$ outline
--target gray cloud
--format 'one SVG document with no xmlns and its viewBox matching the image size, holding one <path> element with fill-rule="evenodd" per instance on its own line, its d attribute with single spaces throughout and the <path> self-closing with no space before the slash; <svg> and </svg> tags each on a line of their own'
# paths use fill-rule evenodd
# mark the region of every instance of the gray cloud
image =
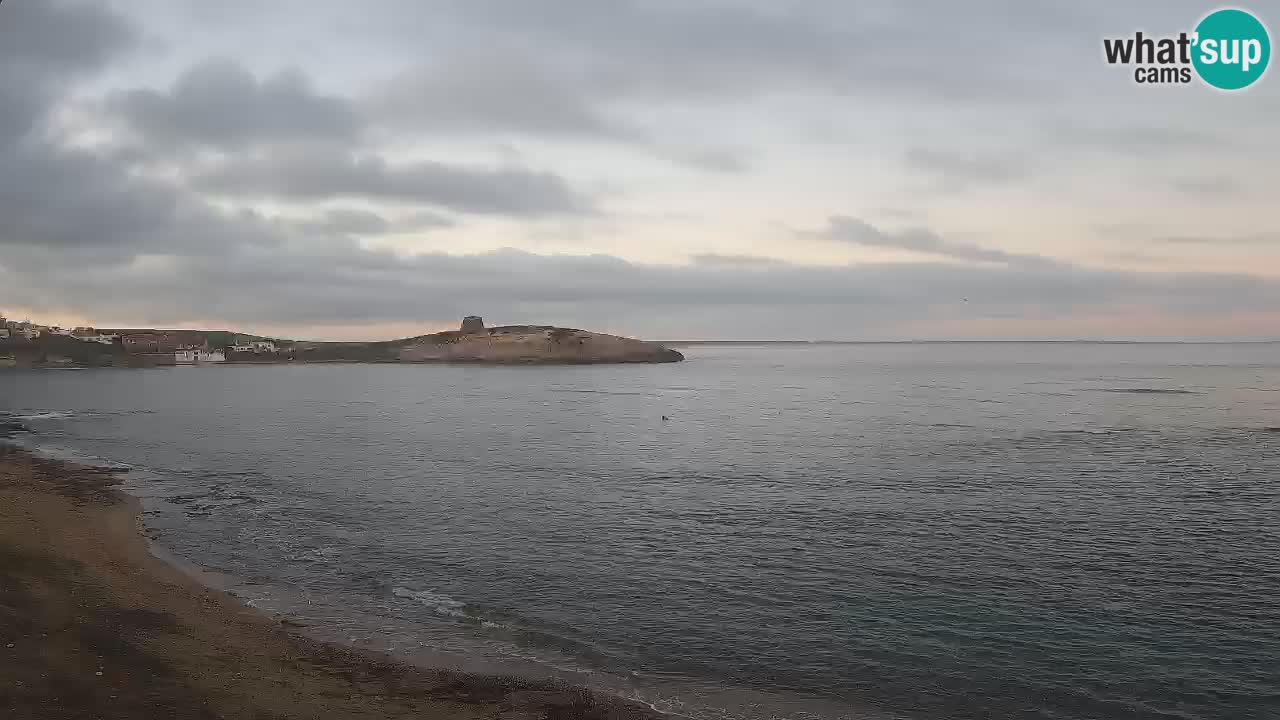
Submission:
<svg viewBox="0 0 1280 720">
<path fill-rule="evenodd" d="M 356 150 L 367 121 L 347 99 L 317 93 L 305 75 L 295 69 L 260 80 L 236 61 L 208 60 L 187 69 L 166 92 L 142 89 L 110 93 L 103 105 L 145 142 L 144 160 L 151 163 L 175 163 L 187 173 L 196 189 L 226 196 L 271 196 L 310 201 L 338 198 L 361 198 L 434 205 L 462 212 L 519 216 L 589 213 L 591 203 L 558 175 L 515 168 L 481 168 L 426 161 L 393 165 L 376 155 Z M 212 164 L 193 165 L 185 150 L 211 147 L 230 152 Z M 314 231 L 336 231 L 332 218 L 325 218 L 307 228 Z"/>
<path fill-rule="evenodd" d="M 208 326 L 242 327 L 263 321 L 308 328 L 389 322 L 433 324 L 475 311 L 510 322 L 537 321 L 589 327 L 621 327 L 650 336 L 901 338 L 901 324 L 936 319 L 1060 318 L 1113 304 L 1145 303 L 1194 315 L 1219 313 L 1243 306 L 1270 307 L 1280 302 L 1280 283 L 1241 276 L 1149 274 L 1089 271 L 944 241 L 925 230 L 893 235 L 847 217 L 831 220 L 836 239 L 913 249 L 949 258 L 982 261 L 975 266 L 946 263 L 867 264 L 838 267 L 805 266 L 748 256 L 701 255 L 689 266 L 647 265 L 602 255 L 538 255 L 516 251 L 466 255 L 435 254 L 406 258 L 365 249 L 341 235 L 358 230 L 382 230 L 392 221 L 349 211 L 329 215 L 337 235 L 308 233 L 247 213 L 222 213 L 165 185 L 119 183 L 110 163 L 79 154 L 62 157 L 64 173 L 47 176 L 61 190 L 45 192 L 57 201 L 32 204 L 34 196 L 7 198 L 1 211 L 9 222 L 0 232 L 8 248 L 0 257 L 0 304 L 75 311 L 98 317 L 130 317 L 143 324 L 197 323 Z M 67 272 L 92 265 L 97 272 Z"/>
<path fill-rule="evenodd" d="M 260 80 L 242 65 L 230 60 L 208 60 L 189 68 L 164 92 L 144 89 L 114 92 L 106 100 L 108 110 L 117 113 L 148 143 L 188 144 L 232 148 L 262 142 L 274 143 L 314 140 L 350 141 L 358 133 L 362 121 L 346 100 L 318 94 L 300 71 L 285 71 Z"/>
<path fill-rule="evenodd" d="M 295 220 L 286 222 L 303 231 L 332 235 L 372 236 L 403 232 L 423 231 L 453 227 L 457 224 L 449 217 L 430 212 L 417 212 L 404 216 L 389 218 L 371 211 L 356 209 L 340 209 L 327 211 L 319 219 Z"/>
<path fill-rule="evenodd" d="M 470 134 L 503 131 L 566 136 L 595 136 L 603 139 L 637 141 L 644 139 L 643 134 L 608 114 L 565 73 L 549 66 L 541 53 L 487 47 L 483 50 L 462 50 L 437 62 L 416 67 L 402 73 L 375 94 L 371 101 L 373 111 L 392 120 L 410 124 L 414 128 Z"/>
<path fill-rule="evenodd" d="M 882 206 L 871 210 L 875 215 L 892 220 L 909 220 L 918 221 L 923 217 L 923 213 L 917 208 L 894 206 Z"/>
<path fill-rule="evenodd" d="M 49 0 L 45 2 L 9 2 L 0 7 L 0 145 L 17 140 L 31 131 L 70 78 L 98 67 L 136 42 L 137 34 L 122 16 L 96 6 L 74 6 Z"/>
<path fill-rule="evenodd" d="M 924 148 L 910 148 L 905 155 L 908 167 L 925 172 L 935 180 L 939 189 L 953 191 L 967 189 L 974 186 L 1005 184 L 1027 177 L 1028 169 L 1023 158 L 1013 153 L 994 154 L 962 153 Z"/>
<path fill-rule="evenodd" d="M 340 151 L 308 148 L 299 150 L 279 149 L 270 154 L 228 160 L 192 176 L 192 183 L 200 189 L 227 196 L 268 196 L 304 200 L 352 197 L 434 205 L 461 212 L 532 217 L 562 214 L 591 213 L 591 203 L 558 175 L 515 168 L 481 168 L 426 161 L 392 165 L 378 157 Z"/>
<path fill-rule="evenodd" d="M 902 250 L 928 255 L 972 262 L 995 263 L 1026 268 L 1054 266 L 1059 262 L 1045 256 L 1012 253 L 971 244 L 946 240 L 930 230 L 923 228 L 914 228 L 895 232 L 885 231 L 856 218 L 845 216 L 835 216 L 829 219 L 827 228 L 820 232 L 819 236 L 835 241 L 866 246 Z"/>
<path fill-rule="evenodd" d="M 1236 180 L 1231 177 L 1192 177 L 1176 178 L 1170 182 L 1171 188 L 1180 193 L 1203 199 L 1220 199 L 1239 194 L 1243 189 L 1242 185 Z"/>
<path fill-rule="evenodd" d="M 694 265 L 711 268 L 764 268 L 784 266 L 788 264 L 779 259 L 759 256 L 709 253 L 691 255 L 689 259 Z"/>
<path fill-rule="evenodd" d="M 607 256 L 538 255 L 511 250 L 475 255 L 429 255 L 406 258 L 365 250 L 348 241 L 300 243 L 283 239 L 276 243 L 232 246 L 227 252 L 176 257 L 161 272 L 130 266 L 110 275 L 58 273 L 51 265 L 32 266 L 13 273 L 16 284 L 0 288 L 0 303 L 29 302 L 37 287 L 61 306 L 96 314 L 136 317 L 150 325 L 189 322 L 232 327 L 260 322 L 265 316 L 280 324 L 313 327 L 390 322 L 446 323 L 476 311 L 501 322 L 546 321 L 578 326 L 623 325 L 640 334 L 699 337 L 900 338 L 902 323 L 931 320 L 1062 318 L 1115 305 L 1151 304 L 1202 318 L 1243 306 L 1268 307 L 1280 301 L 1280 282 L 1230 275 L 1107 272 L 1057 266 L 1018 269 L 988 265 L 958 266 L 947 263 L 867 264 L 841 267 L 715 262 L 681 266 L 638 264 Z"/>
<path fill-rule="evenodd" d="M 11 69 L 0 66 L 0 145 L 14 141 L 28 134 L 36 125 L 38 118 L 46 110 L 47 102 L 44 89 L 30 84 L 15 75 Z"/>
<path fill-rule="evenodd" d="M 393 226 L 391 222 L 379 214 L 362 210 L 333 210 L 326 213 L 323 218 L 315 222 L 316 229 L 327 233 L 344 235 L 383 234 L 389 232 Z"/>
<path fill-rule="evenodd" d="M 703 148 L 687 151 L 677 151 L 673 155 L 678 161 L 693 167 L 712 172 L 737 174 L 747 172 L 750 168 L 750 164 L 743 152 L 725 148 Z"/>
<path fill-rule="evenodd" d="M 962 7 L 946 2 L 920 2 L 907 11 L 888 1 L 852 4 L 827 0 L 782 5 L 754 0 L 620 0 L 606 4 L 583 0 L 543 0 L 513 3 L 502 0 L 379 0 L 357 5 L 278 0 L 266 8 L 260 3 L 220 3 L 217 14 L 197 0 L 166 0 L 189 6 L 191 23 L 219 23 L 259 37 L 270 37 L 281 20 L 300 23 L 309 37 L 340 38 L 362 50 L 389 49 L 427 59 L 425 65 L 449 64 L 448 57 L 481 49 L 496 56 L 513 78 L 523 76 L 511 63 L 523 55 L 553 69 L 558 85 L 590 90 L 589 99 L 639 97 L 649 100 L 735 98 L 762 93 L 820 90 L 851 94 L 871 91 L 931 101 L 981 97 L 997 101 L 1028 92 L 1046 96 L 1062 91 L 1062 72 L 1050 88 L 1029 64 L 1057 65 L 1050 51 L 1038 57 L 1028 49 L 1075 48 L 1074 37 L 1096 37 L 1098 9 L 1048 3 L 971 2 Z M 248 18 L 269 20 L 269 30 L 246 28 Z M 990 32 L 993 17 L 1006 32 Z M 485 75 L 485 60 L 478 59 L 477 74 Z M 1044 33 L 1049 26 L 1060 34 Z"/>
<path fill-rule="evenodd" d="M 124 18 L 108 9 L 97 5 L 45 0 L 41 2 L 7 2 L 0 11 L 0 67 L 43 77 L 81 71 L 96 67 L 125 47 L 137 40 L 137 32 Z"/>
<path fill-rule="evenodd" d="M 462 49 L 439 60 L 404 71 L 368 99 L 365 111 L 390 126 L 416 132 L 425 131 L 471 136 L 507 133 L 563 140 L 622 143 L 698 170 L 722 173 L 739 173 L 748 170 L 743 153 L 720 147 L 686 147 L 663 140 L 633 121 L 618 88 L 598 85 L 587 75 L 600 62 L 594 59 L 585 64 L 548 58 L 555 52 L 486 47 L 482 50 Z"/>
<path fill-rule="evenodd" d="M 560 175 L 524 169 L 389 159 L 363 143 L 389 129 L 417 139 L 503 142 L 508 132 L 564 142 L 624 142 L 661 157 L 723 173 L 746 169 L 742 153 L 690 144 L 691 136 L 742 146 L 729 116 L 748 117 L 757 101 L 832 101 L 834 124 L 857 112 L 959 110 L 986 132 L 998 132 L 1009 109 L 1032 128 L 1059 107 L 1062 133 L 1044 138 L 1047 150 L 1095 149 L 1099 157 L 1184 158 L 1246 144 L 1216 126 L 1171 122 L 1168 114 L 1112 116 L 1094 104 L 1050 104 L 1080 80 L 1058 61 L 1080 37 L 1099 38 L 1097 26 L 1079 23 L 1078 6 L 937 3 L 910 8 L 829 2 L 796 5 L 658 0 L 603 4 L 590 0 L 538 2 L 386 0 L 373 12 L 360 3 L 314 6 L 343 39 L 376 50 L 402 39 L 399 61 L 417 63 L 380 92 L 356 99 L 325 95 L 300 71 L 265 75 L 251 64 L 201 63 L 164 89 L 107 92 L 106 107 L 138 134 L 138 146 L 76 150 L 58 143 L 46 118 L 81 75 L 108 65 L 138 37 L 119 16 L 85 3 L 11 0 L 0 9 L 0 302 L 154 324 L 253 325 L 266 319 L 300 328 L 391 322 L 435 324 L 477 311 L 495 320 L 615 328 L 652 336 L 893 338 L 915 322 L 1075 318 L 1115 307 L 1148 307 L 1170 318 L 1201 318 L 1203 328 L 1225 313 L 1280 305 L 1278 281 L 1248 276 L 1101 271 L 955 240 L 926 227 L 889 231 L 852 217 L 833 217 L 817 236 L 835 242 L 908 251 L 926 256 L 922 262 L 811 266 L 743 255 L 693 254 L 688 265 L 642 264 L 606 255 L 539 255 L 516 251 L 407 257 L 364 249 L 355 237 L 448 228 L 454 219 L 419 207 L 520 218 L 591 213 L 592 202 Z M 1020 159 L 917 148 L 906 157 L 916 170 L 955 183 L 1003 183 L 1021 177 Z M 195 2 L 203 19 L 246 33 L 285 34 L 280 23 L 257 23 L 258 13 L 307 24 L 311 2 L 289 7 Z M 284 219 L 219 208 L 272 198 L 309 204 L 312 215 Z M 1258 247 L 1271 240 L 1261 235 L 1233 238 L 1168 238 L 1172 242 Z M 332 200 L 404 203 L 403 211 L 327 210 Z M 354 60 L 347 56 L 306 58 L 305 72 L 321 73 Z M 654 127 L 670 108 L 675 134 Z M 365 69 L 323 75 L 361 81 Z M 1010 32 L 990 33 L 993 16 Z M 1038 32 L 1049 24 L 1071 34 Z"/>
<path fill-rule="evenodd" d="M 1187 153 L 1211 150 L 1223 150 L 1233 147 L 1233 142 L 1223 135 L 1188 127 L 1171 126 L 1161 120 L 1146 124 L 1114 124 L 1102 126 L 1088 125 L 1063 125 L 1056 128 L 1045 141 L 1053 144 L 1116 153 L 1145 159 L 1162 157 L 1170 154 Z"/>
<path fill-rule="evenodd" d="M 81 267 L 84 262 L 111 263 L 126 261 L 146 252 L 163 252 L 175 247 L 198 253 L 220 241 L 218 233 L 201 234 L 215 227 L 223 215 L 164 186 L 135 178 L 115 158 L 60 146 L 45 133 L 28 131 L 44 127 L 53 104 L 72 87 L 71 82 L 134 45 L 139 35 L 123 18 L 94 4 L 51 2 L 4 3 L 0 8 L 0 218 L 0 245 L 3 264 L 35 267 L 45 263 L 57 268 Z M 242 224 L 238 242 L 259 242 L 265 237 Z"/>
<path fill-rule="evenodd" d="M 1274 246 L 1280 248 L 1280 235 L 1262 234 L 1231 236 L 1171 236 L 1160 238 L 1159 241 L 1170 244 L 1179 245 L 1235 246 Z"/>
<path fill-rule="evenodd" d="M 1021 69 L 1026 56 L 1014 33 L 990 33 L 984 20 L 941 3 L 928 11 L 932 21 L 922 26 L 910 13 L 866 11 L 846 4 L 818 3 L 781 7 L 755 2 L 614 2 L 606 5 L 583 0 L 512 3 L 499 0 L 439 0 L 435 2 L 388 2 L 369 23 L 378 39 L 396 38 L 416 51 L 423 41 L 423 27 L 430 28 L 432 53 L 416 67 L 402 73 L 370 99 L 370 113 L 408 129 L 470 134 L 515 133 L 555 138 L 629 143 L 683 165 L 706 171 L 739 173 L 748 170 L 744 156 L 718 148 L 684 149 L 650 126 L 655 108 L 689 109 L 717 103 L 749 111 L 755 101 L 794 96 L 887 97 L 928 105 L 1011 102 L 1048 91 L 1040 79 Z M 1071 13 L 1059 8 L 1003 8 L 998 11 L 1007 26 L 1030 27 L 1049 18 L 1065 27 Z M 964 57 L 964 62 L 938 61 L 940 57 Z"/>
<path fill-rule="evenodd" d="M 85 263 L 126 263 L 144 254 L 203 254 L 223 252 L 227 246 L 276 242 L 276 236 L 266 223 L 246 221 L 247 216 L 225 213 L 172 186 L 131 176 L 110 158 L 83 151 L 62 149 L 42 143 L 26 143 L 0 151 L 0 216 L 5 219 L 0 228 L 0 245 L 9 257 L 41 258 L 56 267 L 81 267 Z"/>
<path fill-rule="evenodd" d="M 882 13 L 877 18 L 852 6 L 831 3 L 782 8 L 762 3 L 616 2 L 607 6 L 585 0 L 511 4 L 497 0 L 448 0 L 438 3 L 400 4 L 402 14 L 450 17 L 461 37 L 498 44 L 535 44 L 546 53 L 564 58 L 580 86 L 610 97 L 642 97 L 653 99 L 724 97 L 805 88 L 850 94 L 872 90 L 929 99 L 996 98 L 1034 91 L 1037 86 L 1007 69 L 1013 66 L 1002 61 L 1009 49 L 1006 41 L 987 32 L 965 33 L 963 27 L 983 24 L 972 11 L 958 12 L 941 3 L 932 12 L 947 14 L 946 32 L 927 33 L 908 17 Z M 971 59 L 963 65 L 934 62 L 934 56 L 953 51 Z M 1004 8 L 1011 24 L 1033 15 L 1043 20 L 1048 9 L 1030 13 Z"/>
</svg>

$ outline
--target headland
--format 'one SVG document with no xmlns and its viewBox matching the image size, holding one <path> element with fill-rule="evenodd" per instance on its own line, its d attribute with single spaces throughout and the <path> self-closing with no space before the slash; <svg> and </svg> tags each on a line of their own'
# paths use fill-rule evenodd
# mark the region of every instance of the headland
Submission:
<svg viewBox="0 0 1280 720">
<path fill-rule="evenodd" d="M 486 327 L 481 317 L 467 316 L 458 329 L 386 341 L 364 342 L 326 342 L 274 338 L 224 331 L 77 328 L 70 331 L 25 323 L 13 325 L 6 336 L 0 336 L 0 367 L 56 368 L 65 367 L 142 367 L 236 363 L 461 363 L 507 365 L 649 363 L 678 362 L 684 360 L 682 353 L 658 343 L 571 328 L 542 325 L 516 325 Z"/>
</svg>

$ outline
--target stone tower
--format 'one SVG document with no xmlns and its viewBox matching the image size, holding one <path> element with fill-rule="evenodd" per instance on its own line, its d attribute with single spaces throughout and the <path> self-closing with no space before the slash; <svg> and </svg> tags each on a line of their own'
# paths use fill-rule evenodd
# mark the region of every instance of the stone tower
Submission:
<svg viewBox="0 0 1280 720">
<path fill-rule="evenodd" d="M 478 316 L 466 316 L 462 321 L 460 331 L 465 334 L 486 334 L 486 329 L 482 317 Z"/>
</svg>

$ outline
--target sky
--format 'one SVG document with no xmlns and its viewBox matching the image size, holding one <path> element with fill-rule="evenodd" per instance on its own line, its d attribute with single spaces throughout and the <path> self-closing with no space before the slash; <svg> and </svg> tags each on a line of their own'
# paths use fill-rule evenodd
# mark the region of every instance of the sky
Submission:
<svg viewBox="0 0 1280 720">
<path fill-rule="evenodd" d="M 477 313 L 491 324 L 552 324 L 657 339 L 1280 339 L 1280 81 L 1274 69 L 1247 90 L 1224 93 L 1201 84 L 1144 86 L 1103 59 L 1103 38 L 1187 31 L 1217 6 L 1200 2 L 1034 2 L 671 0 L 1 0 L 0 5 L 0 314 L 68 325 L 228 329 L 306 339 L 382 339 L 436 331 Z M 1280 5 L 1247 6 L 1276 33 Z"/>
</svg>

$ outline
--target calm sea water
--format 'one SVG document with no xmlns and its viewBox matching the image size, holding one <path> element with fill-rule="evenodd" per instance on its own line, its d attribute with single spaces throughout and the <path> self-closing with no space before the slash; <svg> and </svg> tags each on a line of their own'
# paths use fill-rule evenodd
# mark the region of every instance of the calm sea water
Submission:
<svg viewBox="0 0 1280 720">
<path fill-rule="evenodd" d="M 158 544 L 212 572 L 208 577 L 263 609 L 289 615 L 322 636 L 469 669 L 551 675 L 620 692 L 695 718 L 832 717 L 973 718 L 1280 718 L 1280 345 L 917 344 L 905 345 L 693 347 L 682 365 L 589 367 L 299 366 L 0 372 L 0 410 L 25 418 L 37 432 L 24 440 L 51 453 L 127 465 Z"/>
</svg>

